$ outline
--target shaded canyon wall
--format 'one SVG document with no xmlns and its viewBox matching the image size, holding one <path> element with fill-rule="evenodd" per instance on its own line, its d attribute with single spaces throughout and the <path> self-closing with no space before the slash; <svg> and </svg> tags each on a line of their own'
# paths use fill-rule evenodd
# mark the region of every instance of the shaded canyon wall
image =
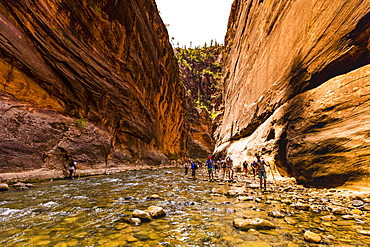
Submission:
<svg viewBox="0 0 370 247">
<path fill-rule="evenodd" d="M 184 91 L 179 82 L 178 66 L 173 53 L 165 26 L 159 16 L 154 0 L 131 0 L 125 1 L 103 0 L 63 1 L 53 0 L 0 0 L 0 7 L 0 129 L 0 176 L 2 180 L 7 181 L 65 176 L 65 167 L 71 158 L 78 159 L 81 174 L 95 174 L 128 169 L 134 169 L 169 164 L 168 156 L 181 153 L 185 148 L 186 142 L 184 130 L 185 103 L 179 95 L 183 95 Z"/>
<path fill-rule="evenodd" d="M 318 1 L 294 0 L 235 0 L 230 15 L 226 40 L 226 54 L 224 66 L 225 86 L 224 94 L 225 108 L 222 123 L 216 131 L 217 147 L 214 155 L 221 157 L 231 155 L 239 166 L 245 159 L 251 162 L 255 159 L 254 153 L 261 153 L 266 160 L 276 164 L 276 168 L 284 176 L 294 176 L 301 184 L 323 187 L 338 186 L 343 184 L 369 187 L 368 178 L 370 171 L 369 129 L 370 123 L 369 112 L 370 60 L 369 45 L 370 29 L 370 2 L 358 0 Z"/>
</svg>

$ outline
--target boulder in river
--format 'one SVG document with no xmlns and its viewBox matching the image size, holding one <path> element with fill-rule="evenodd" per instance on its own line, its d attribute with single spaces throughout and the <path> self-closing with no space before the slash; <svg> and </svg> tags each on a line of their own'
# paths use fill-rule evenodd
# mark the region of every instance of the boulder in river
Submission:
<svg viewBox="0 0 370 247">
<path fill-rule="evenodd" d="M 160 199 L 160 196 L 156 194 L 154 194 L 148 197 L 149 200 L 153 200 Z"/>
<path fill-rule="evenodd" d="M 150 206 L 147 210 L 151 217 L 154 218 L 159 218 L 165 216 L 166 214 L 165 210 L 161 207 L 155 206 Z"/>
<path fill-rule="evenodd" d="M 295 203 L 292 205 L 295 209 L 299 210 L 308 211 L 310 209 L 310 205 L 308 204 L 299 203 Z"/>
<path fill-rule="evenodd" d="M 233 222 L 234 227 L 235 227 L 242 230 L 247 230 L 251 229 L 260 230 L 264 230 L 273 229 L 277 227 L 271 222 L 267 220 L 259 218 L 255 218 L 253 219 L 235 219 Z"/>
<path fill-rule="evenodd" d="M 353 200 L 352 202 L 352 206 L 357 207 L 362 207 L 364 204 L 365 203 L 361 200 Z"/>
<path fill-rule="evenodd" d="M 8 184 L 4 183 L 0 183 L 0 191 L 5 191 L 9 190 L 9 188 Z"/>
<path fill-rule="evenodd" d="M 143 221 L 151 221 L 152 219 L 151 215 L 147 212 L 142 210 L 135 210 L 132 215 L 134 218 L 138 218 L 142 220 Z"/>
<path fill-rule="evenodd" d="M 333 214 L 340 215 L 344 215 L 351 214 L 350 210 L 348 208 L 340 207 L 336 207 L 338 208 L 333 208 L 332 210 Z"/>
<path fill-rule="evenodd" d="M 315 243 L 319 243 L 321 240 L 321 236 L 313 232 L 309 231 L 305 231 L 304 235 L 304 239 L 309 242 Z"/>
</svg>

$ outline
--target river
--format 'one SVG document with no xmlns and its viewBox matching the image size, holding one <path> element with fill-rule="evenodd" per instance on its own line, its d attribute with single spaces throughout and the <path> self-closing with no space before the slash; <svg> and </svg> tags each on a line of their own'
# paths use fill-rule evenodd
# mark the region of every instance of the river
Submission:
<svg viewBox="0 0 370 247">
<path fill-rule="evenodd" d="M 0 245 L 5 246 L 157 246 L 273 246 L 277 247 L 306 246 L 318 246 L 305 240 L 303 236 L 307 229 L 323 237 L 319 244 L 329 246 L 370 246 L 369 236 L 370 222 L 368 199 L 358 200 L 350 197 L 350 193 L 345 191 L 311 189 L 296 185 L 290 180 L 269 180 L 269 193 L 264 193 L 257 189 L 252 176 L 246 178 L 239 174 L 235 182 L 213 182 L 205 181 L 205 170 L 200 169 L 197 180 L 191 179 L 183 174 L 183 170 L 179 168 L 167 168 L 156 170 L 129 171 L 117 174 L 82 178 L 71 180 L 59 180 L 35 183 L 33 188 L 26 190 L 1 192 L 0 197 Z M 153 205 L 161 207 L 166 211 L 166 216 L 137 226 L 126 223 L 123 219 L 137 209 L 144 210 Z M 243 231 L 233 227 L 233 220 L 239 218 L 257 218 L 266 219 L 276 225 L 276 229 Z M 334 215 L 330 212 L 334 206 L 345 206 L 351 212 L 345 215 Z M 306 203 L 310 205 L 310 209 L 295 208 L 293 203 Z M 322 216 L 333 215 L 331 220 L 323 220 Z M 152 194 L 158 195 L 160 199 L 149 199 Z M 231 190 L 232 195 L 226 197 L 225 193 Z M 273 216 L 272 211 L 282 214 Z"/>
</svg>

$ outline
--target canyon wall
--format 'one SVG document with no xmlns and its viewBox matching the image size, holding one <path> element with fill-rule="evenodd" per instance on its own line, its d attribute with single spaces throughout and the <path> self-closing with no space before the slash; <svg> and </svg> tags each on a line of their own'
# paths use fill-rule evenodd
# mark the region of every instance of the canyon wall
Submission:
<svg viewBox="0 0 370 247">
<path fill-rule="evenodd" d="M 254 154 L 259 153 L 277 169 L 283 176 L 294 176 L 298 182 L 310 186 L 327 187 L 343 185 L 369 187 L 367 178 L 370 172 L 369 128 L 370 122 L 369 115 L 370 43 L 370 2 L 359 0 L 318 1 L 296 0 L 235 0 L 231 11 L 225 43 L 226 49 L 224 68 L 225 85 L 224 98 L 225 109 L 222 121 L 215 134 L 217 142 L 215 156 L 220 158 L 230 154 L 238 166 L 245 160 L 251 162 L 255 159 Z"/>
<path fill-rule="evenodd" d="M 184 131 L 185 103 L 182 99 L 185 92 L 179 82 L 178 66 L 173 53 L 165 26 L 159 16 L 154 0 L 130 0 L 126 1 L 102 0 L 62 1 L 54 0 L 0 0 L 0 113 L 0 180 L 7 181 L 46 178 L 64 177 L 66 165 L 72 157 L 78 160 L 79 175 L 105 173 L 123 170 L 165 165 L 169 163 L 168 157 L 181 154 L 186 147 L 186 140 Z"/>
</svg>

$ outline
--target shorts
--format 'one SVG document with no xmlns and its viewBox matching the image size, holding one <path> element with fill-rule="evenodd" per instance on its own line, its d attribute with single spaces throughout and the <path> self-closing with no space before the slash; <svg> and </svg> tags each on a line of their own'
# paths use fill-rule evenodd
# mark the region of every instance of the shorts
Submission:
<svg viewBox="0 0 370 247">
<path fill-rule="evenodd" d="M 209 173 L 213 171 L 215 169 L 213 168 L 209 168 L 208 171 Z"/>
<path fill-rule="evenodd" d="M 259 177 L 262 178 L 267 178 L 266 172 L 259 172 Z"/>
</svg>

